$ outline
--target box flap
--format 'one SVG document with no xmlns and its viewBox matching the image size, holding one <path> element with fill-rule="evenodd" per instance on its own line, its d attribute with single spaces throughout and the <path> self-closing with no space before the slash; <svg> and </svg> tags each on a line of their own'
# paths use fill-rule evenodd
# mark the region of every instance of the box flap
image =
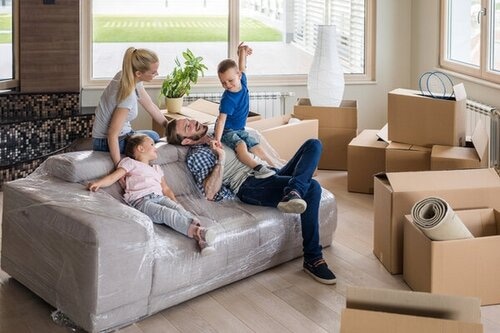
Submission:
<svg viewBox="0 0 500 333">
<path fill-rule="evenodd" d="M 356 287 L 349 286 L 347 290 L 346 301 L 346 307 L 351 309 L 368 310 L 418 316 L 446 319 L 474 323 L 481 323 L 480 300 L 475 297 L 467 297 L 447 295 L 433 294 L 422 292 Z"/>
<path fill-rule="evenodd" d="M 488 135 L 481 120 L 480 119 L 477 123 L 473 133 L 471 139 L 480 161 L 488 158 L 488 148 L 489 140 Z"/>
<path fill-rule="evenodd" d="M 219 104 L 214 102 L 209 101 L 204 99 L 198 99 L 187 106 L 191 109 L 198 111 L 217 117 L 219 114 Z"/>
<path fill-rule="evenodd" d="M 470 188 L 479 188 L 483 187 L 487 188 L 496 187 L 500 187 L 500 177 L 493 168 L 487 169 L 477 169 L 455 170 L 431 171 L 403 172 L 386 173 L 394 192 L 417 191 L 444 190 Z"/>
<path fill-rule="evenodd" d="M 383 149 L 387 147 L 387 143 L 379 139 L 378 135 L 377 137 L 378 130 L 365 129 L 353 139 L 351 141 L 348 146 L 357 146 L 375 148 L 379 148 Z"/>
<path fill-rule="evenodd" d="M 386 123 L 377 133 L 377 137 L 379 137 L 379 138 L 387 143 L 391 143 L 391 142 L 388 138 L 388 124 Z"/>
<path fill-rule="evenodd" d="M 386 149 L 391 150 L 401 150 L 416 151 L 420 151 L 429 152 L 433 149 L 432 148 L 409 144 L 396 142 L 395 141 L 391 141 L 387 147 Z"/>
<path fill-rule="evenodd" d="M 465 100 L 467 97 L 464 85 L 463 83 L 456 84 L 458 85 L 453 86 L 453 89 L 456 102 L 457 101 Z"/>
</svg>

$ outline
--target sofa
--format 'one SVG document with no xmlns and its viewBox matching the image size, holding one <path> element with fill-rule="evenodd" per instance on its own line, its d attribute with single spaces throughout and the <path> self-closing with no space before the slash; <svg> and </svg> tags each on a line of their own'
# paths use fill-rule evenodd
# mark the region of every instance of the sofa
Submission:
<svg viewBox="0 0 500 333">
<path fill-rule="evenodd" d="M 85 186 L 88 181 L 105 175 L 114 168 L 108 153 L 85 151 L 72 152 L 51 156 L 33 173 L 27 177 L 4 184 L 1 266 L 4 271 L 50 304 L 77 326 L 89 332 L 109 331 L 125 326 L 162 310 L 302 255 L 299 214 L 285 214 L 274 208 L 249 205 L 235 199 L 222 202 L 210 202 L 201 196 L 185 164 L 186 148 L 159 142 L 157 164 L 161 165 L 167 181 L 184 207 L 198 215 L 202 223 L 216 231 L 215 254 L 202 257 L 194 241 L 162 225 L 154 225 L 147 216 L 127 205 L 121 200 L 122 190 L 118 183 L 97 192 L 89 192 Z M 325 247 L 330 245 L 337 225 L 337 207 L 334 195 L 323 189 L 320 210 L 320 242 Z"/>
</svg>

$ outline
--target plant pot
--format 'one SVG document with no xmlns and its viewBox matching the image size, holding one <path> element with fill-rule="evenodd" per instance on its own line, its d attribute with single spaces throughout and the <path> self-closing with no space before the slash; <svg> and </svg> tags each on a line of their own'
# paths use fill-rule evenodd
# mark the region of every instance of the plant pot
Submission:
<svg viewBox="0 0 500 333">
<path fill-rule="evenodd" d="M 175 98 L 170 98 L 166 97 L 165 100 L 165 104 L 166 108 L 169 113 L 180 113 L 183 105 L 183 97 Z"/>
</svg>

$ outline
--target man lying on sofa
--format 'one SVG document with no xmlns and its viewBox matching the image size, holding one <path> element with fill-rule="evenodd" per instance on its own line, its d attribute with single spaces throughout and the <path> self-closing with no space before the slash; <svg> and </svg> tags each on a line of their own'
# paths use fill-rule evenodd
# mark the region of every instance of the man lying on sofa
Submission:
<svg viewBox="0 0 500 333">
<path fill-rule="evenodd" d="M 305 142 L 285 166 L 276 171 L 275 175 L 262 179 L 254 177 L 251 169 L 238 160 L 233 150 L 225 146 L 221 146 L 207 134 L 208 127 L 195 120 L 183 119 L 170 121 L 167 128 L 167 140 L 170 144 L 185 145 L 190 146 L 186 160 L 188 168 L 192 174 L 198 187 L 208 200 L 216 201 L 237 196 L 241 201 L 249 204 L 276 207 L 284 212 L 301 214 L 301 220 L 304 256 L 304 270 L 316 280 L 325 284 L 336 284 L 336 277 L 322 257 L 322 248 L 319 242 L 319 206 L 321 198 L 321 185 L 312 177 L 320 158 L 322 148 L 320 140 L 312 139 Z"/>
</svg>

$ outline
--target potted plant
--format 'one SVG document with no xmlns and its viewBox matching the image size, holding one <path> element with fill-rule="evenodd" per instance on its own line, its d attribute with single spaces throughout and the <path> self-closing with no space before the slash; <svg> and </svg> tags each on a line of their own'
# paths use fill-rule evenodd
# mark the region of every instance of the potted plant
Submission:
<svg viewBox="0 0 500 333">
<path fill-rule="evenodd" d="M 200 74 L 204 76 L 204 70 L 208 69 L 202 62 L 203 58 L 195 56 L 191 50 L 187 49 L 182 55 L 185 60 L 183 66 L 177 57 L 175 60 L 175 66 L 171 73 L 164 79 L 160 92 L 160 96 L 164 96 L 166 107 L 168 112 L 179 113 L 181 109 L 183 101 L 183 96 L 189 94 L 191 88 L 191 84 L 196 84 Z"/>
</svg>

